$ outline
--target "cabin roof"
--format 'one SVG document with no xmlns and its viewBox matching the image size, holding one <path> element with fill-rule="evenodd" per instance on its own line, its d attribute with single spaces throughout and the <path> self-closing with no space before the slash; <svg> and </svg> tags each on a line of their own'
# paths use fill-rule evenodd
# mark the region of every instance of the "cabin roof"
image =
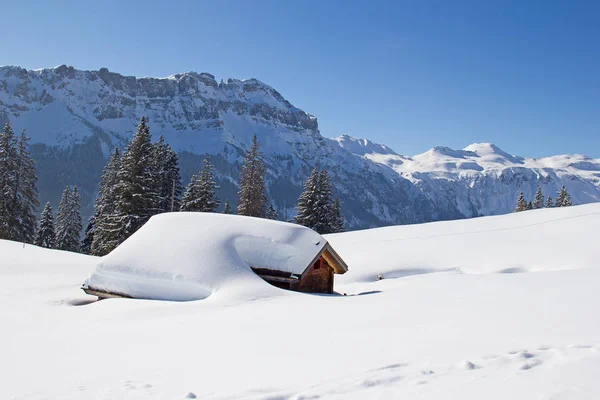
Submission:
<svg viewBox="0 0 600 400">
<path fill-rule="evenodd" d="M 225 281 L 243 275 L 255 268 L 281 272 L 290 276 L 301 276 L 322 255 L 337 273 L 345 273 L 349 268 L 323 237 L 312 230 L 295 224 L 249 217 L 209 213 L 192 213 L 178 212 L 161 214 L 153 217 L 138 231 L 109 254 L 101 259 L 84 286 L 95 290 L 128 295 L 134 297 L 191 299 L 205 297 L 216 290 Z"/>
</svg>

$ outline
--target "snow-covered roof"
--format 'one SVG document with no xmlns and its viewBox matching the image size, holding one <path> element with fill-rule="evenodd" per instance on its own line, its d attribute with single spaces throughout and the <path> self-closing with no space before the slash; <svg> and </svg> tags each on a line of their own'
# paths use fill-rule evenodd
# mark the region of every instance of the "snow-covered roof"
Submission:
<svg viewBox="0 0 600 400">
<path fill-rule="evenodd" d="M 141 298 L 173 300 L 188 300 L 205 298 L 231 281 L 241 279 L 248 279 L 247 286 L 258 278 L 250 268 L 270 269 L 300 276 L 322 252 L 326 252 L 328 257 L 339 258 L 323 237 L 314 231 L 305 227 L 289 223 L 250 217 L 210 213 L 179 212 L 162 214 L 152 217 L 142 228 L 100 261 L 84 285 L 95 290 Z M 345 272 L 345 266 L 336 272 Z"/>
</svg>

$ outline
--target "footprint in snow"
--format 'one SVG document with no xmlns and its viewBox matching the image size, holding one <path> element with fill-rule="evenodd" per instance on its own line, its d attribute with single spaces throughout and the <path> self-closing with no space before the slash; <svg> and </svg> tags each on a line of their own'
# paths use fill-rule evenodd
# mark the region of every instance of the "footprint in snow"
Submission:
<svg viewBox="0 0 600 400">
<path fill-rule="evenodd" d="M 457 366 L 459 369 L 468 370 L 473 370 L 481 368 L 481 367 L 473 363 L 468 360 L 464 360 L 457 364 Z"/>
</svg>

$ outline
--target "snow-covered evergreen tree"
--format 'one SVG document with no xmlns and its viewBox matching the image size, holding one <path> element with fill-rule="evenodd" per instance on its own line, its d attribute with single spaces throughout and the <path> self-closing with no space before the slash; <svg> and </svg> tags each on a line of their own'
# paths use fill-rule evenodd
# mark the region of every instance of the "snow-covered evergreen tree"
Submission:
<svg viewBox="0 0 600 400">
<path fill-rule="evenodd" d="M 332 188 L 327 170 L 320 171 L 315 166 L 304 186 L 304 190 L 298 201 L 297 210 L 297 214 L 293 221 L 299 224 L 310 228 L 322 234 L 337 232 L 339 222 L 334 208 L 335 203 L 332 197 Z"/>
<path fill-rule="evenodd" d="M 272 203 L 270 203 L 267 213 L 267 219 L 276 220 L 278 220 L 278 213 Z"/>
<path fill-rule="evenodd" d="M 550 208 L 554 207 L 554 203 L 552 197 L 550 196 L 548 196 L 546 202 L 545 206 L 546 208 Z"/>
<path fill-rule="evenodd" d="M 207 156 L 203 163 L 203 167 L 199 174 L 193 176 L 184 194 L 181 207 L 181 211 L 210 212 L 214 212 L 219 207 L 220 201 L 217 199 L 215 191 L 218 187 L 214 180 L 214 170 L 209 156 Z"/>
<path fill-rule="evenodd" d="M 122 157 L 117 182 L 114 189 L 115 201 L 115 212 L 108 216 L 108 222 L 109 228 L 115 235 L 112 245 L 106 249 L 110 251 L 116 245 L 120 244 L 138 230 L 141 226 L 145 224 L 151 216 L 160 212 L 159 205 L 161 201 L 159 191 L 153 175 L 153 158 L 154 152 L 146 117 L 142 117 L 135 134 Z"/>
<path fill-rule="evenodd" d="M 559 192 L 555 203 L 556 207 L 562 207 L 571 206 L 572 204 L 570 196 L 567 190 L 564 185 L 561 188 L 560 192 Z"/>
<path fill-rule="evenodd" d="M 52 249 L 55 248 L 55 235 L 54 218 L 52 208 L 49 202 L 47 202 L 44 207 L 39 220 L 39 227 L 36 233 L 34 244 L 38 246 Z"/>
<path fill-rule="evenodd" d="M 94 207 L 95 228 L 90 251 L 91 255 L 102 256 L 108 253 L 118 245 L 118 226 L 114 218 L 116 197 L 115 188 L 119 180 L 118 175 L 120 168 L 120 154 L 117 148 L 115 148 L 103 172 L 99 186 L 99 194 L 96 200 Z"/>
<path fill-rule="evenodd" d="M 14 193 L 15 208 L 19 210 L 18 239 L 20 242 L 33 243 L 35 236 L 36 222 L 36 215 L 39 205 L 37 185 L 38 178 L 35 163 L 28 149 L 29 138 L 25 134 L 23 130 L 18 142 L 17 180 Z"/>
<path fill-rule="evenodd" d="M 180 210 L 181 202 L 181 197 L 182 189 L 179 165 L 177 153 L 165 142 L 162 135 L 154 145 L 153 152 L 153 174 L 157 188 L 158 195 L 157 199 L 159 203 L 157 206 L 159 212 L 168 212 Z"/>
<path fill-rule="evenodd" d="M 527 210 L 531 210 L 533 209 L 533 205 L 532 201 L 529 201 L 527 204 Z"/>
<path fill-rule="evenodd" d="M 37 187 L 37 174 L 34 162 L 28 150 L 28 138 L 23 131 L 17 141 L 11 126 L 8 122 L 0 135 L 0 239 L 9 239 L 29 243 L 33 243 L 35 237 L 36 219 L 36 211 L 39 205 Z"/>
<path fill-rule="evenodd" d="M 265 178 L 265 168 L 258 140 L 256 135 L 254 135 L 252 145 L 248 152 L 246 153 L 240 176 L 240 187 L 238 205 L 238 214 L 241 215 L 251 216 L 264 218 L 266 216 L 268 199 L 267 198 Z"/>
<path fill-rule="evenodd" d="M 224 205 L 223 214 L 231 214 L 231 208 L 229 202 L 229 200 L 226 200 Z"/>
<path fill-rule="evenodd" d="M 80 236 L 82 228 L 82 223 L 80 209 L 80 197 L 76 186 L 71 189 L 68 185 L 63 192 L 58 209 L 56 224 L 56 248 L 67 251 L 78 252 L 80 248 Z"/>
<path fill-rule="evenodd" d="M 540 186 L 538 186 L 536 194 L 534 199 L 533 206 L 534 209 L 539 209 L 544 207 L 545 196 L 543 194 Z"/>
<path fill-rule="evenodd" d="M 310 176 L 304 184 L 304 189 L 299 198 L 296 209 L 298 214 L 294 218 L 295 223 L 308 227 L 314 230 L 316 228 L 319 216 L 317 208 L 320 194 L 319 191 L 319 171 L 316 166 L 312 171 Z"/>
<path fill-rule="evenodd" d="M 81 253 L 86 254 L 91 254 L 91 249 L 96 229 L 95 216 L 93 216 L 88 219 L 88 222 L 85 231 L 84 238 L 81 244 L 81 250 L 80 248 Z"/>
<path fill-rule="evenodd" d="M 332 217 L 333 215 L 332 223 L 333 221 L 332 228 L 333 233 L 339 233 L 344 231 L 344 219 L 341 212 L 341 204 L 339 198 L 336 197 L 333 203 L 332 210 Z"/>
<path fill-rule="evenodd" d="M 319 192 L 316 209 L 317 213 L 317 222 L 314 229 L 321 234 L 333 233 L 335 230 L 334 224 L 333 207 L 332 188 L 327 170 L 323 169 L 319 175 L 318 194 Z"/>
<path fill-rule="evenodd" d="M 19 211 L 14 201 L 14 189 L 16 184 L 17 176 L 18 153 L 17 140 L 11 127 L 10 123 L 6 123 L 3 130 L 0 134 L 0 239 L 18 240 L 18 234 L 17 230 Z"/>
<path fill-rule="evenodd" d="M 527 207 L 528 205 L 524 197 L 524 196 L 523 192 L 520 192 L 517 202 L 517 205 L 515 209 L 515 212 L 519 212 L 527 210 Z"/>
</svg>

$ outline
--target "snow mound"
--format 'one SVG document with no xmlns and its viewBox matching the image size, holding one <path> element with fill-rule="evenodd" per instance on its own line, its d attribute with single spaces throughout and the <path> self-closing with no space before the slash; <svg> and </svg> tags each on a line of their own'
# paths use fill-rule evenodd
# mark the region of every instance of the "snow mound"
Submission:
<svg viewBox="0 0 600 400">
<path fill-rule="evenodd" d="M 298 275 L 302 273 L 326 243 L 325 239 L 315 232 L 299 225 L 257 218 L 209 213 L 177 212 L 154 216 L 142 228 L 100 261 L 84 285 L 94 289 L 138 298 L 182 301 L 204 299 L 221 290 L 229 297 L 238 295 L 267 296 L 275 290 L 255 274 L 250 267 L 272 269 Z"/>
</svg>

